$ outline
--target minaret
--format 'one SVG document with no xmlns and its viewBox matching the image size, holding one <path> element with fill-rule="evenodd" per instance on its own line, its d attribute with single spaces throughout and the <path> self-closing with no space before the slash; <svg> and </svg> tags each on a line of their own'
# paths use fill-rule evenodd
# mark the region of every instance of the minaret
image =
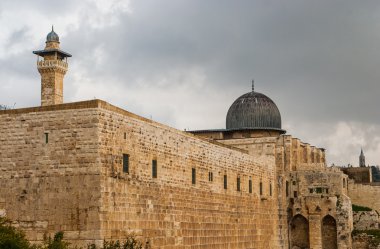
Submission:
<svg viewBox="0 0 380 249">
<path fill-rule="evenodd" d="M 359 157 L 359 166 L 362 167 L 366 167 L 365 162 L 365 157 L 362 149 L 361 148 L 361 153 Z"/>
<path fill-rule="evenodd" d="M 53 26 L 51 32 L 47 36 L 46 45 L 44 50 L 33 51 L 34 54 L 38 55 L 37 67 L 39 72 L 41 75 L 41 105 L 43 106 L 61 104 L 63 103 L 63 79 L 66 72 L 68 68 L 67 57 L 71 57 L 70 54 L 60 50 L 60 44 L 58 35 L 54 31 Z M 40 57 L 44 59 L 40 61 Z"/>
</svg>

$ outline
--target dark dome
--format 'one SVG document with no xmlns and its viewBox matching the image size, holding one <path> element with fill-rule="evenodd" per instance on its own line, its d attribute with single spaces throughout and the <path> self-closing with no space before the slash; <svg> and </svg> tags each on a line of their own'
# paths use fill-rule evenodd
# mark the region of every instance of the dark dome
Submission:
<svg viewBox="0 0 380 249">
<path fill-rule="evenodd" d="M 243 95 L 236 99 L 229 109 L 227 115 L 226 122 L 226 126 L 227 130 L 255 129 L 266 130 L 276 130 L 284 132 L 281 128 L 281 116 L 279 111 L 276 105 L 270 98 L 263 94 L 253 91 Z"/>
<path fill-rule="evenodd" d="M 53 27 L 52 26 L 52 30 L 47 36 L 47 42 L 59 42 L 59 37 L 54 31 Z"/>
</svg>

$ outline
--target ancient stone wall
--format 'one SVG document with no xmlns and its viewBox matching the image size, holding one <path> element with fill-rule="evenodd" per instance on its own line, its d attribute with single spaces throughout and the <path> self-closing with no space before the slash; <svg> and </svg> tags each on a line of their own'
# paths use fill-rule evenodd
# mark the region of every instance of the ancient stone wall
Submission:
<svg viewBox="0 0 380 249">
<path fill-rule="evenodd" d="M 33 241 L 41 241 L 44 234 L 51 235 L 60 230 L 65 231 L 65 237 L 73 242 L 80 240 L 84 243 L 100 237 L 100 225 L 99 216 L 101 195 L 100 166 L 98 156 L 98 119 L 96 109 L 87 109 L 88 102 L 51 107 L 45 107 L 0 111 L 0 210 L 19 227 L 25 231 L 28 238 Z"/>
<path fill-rule="evenodd" d="M 357 184 L 353 182 L 355 181 L 350 180 L 348 186 L 348 194 L 351 199 L 353 204 L 369 207 L 378 211 L 380 211 L 380 186 L 376 186 L 361 184 Z"/>
<path fill-rule="evenodd" d="M 341 171 L 345 173 L 349 178 L 354 180 L 356 184 L 357 183 L 371 183 L 372 181 L 372 168 L 370 167 L 340 167 Z"/>
<path fill-rule="evenodd" d="M 350 200 L 347 196 L 347 189 L 344 183 L 348 178 L 338 170 L 327 168 L 323 171 L 296 171 L 290 173 L 288 190 L 291 198 L 290 207 L 290 212 L 289 217 L 293 217 L 291 221 L 298 216 L 304 217 L 308 222 L 309 228 L 310 248 L 326 248 L 322 246 L 327 244 L 327 248 L 336 248 L 335 244 L 340 248 L 351 248 L 350 234 L 352 230 L 352 219 L 351 204 Z M 290 240 L 291 245 L 298 242 Z M 335 235 L 330 232 L 335 230 Z"/>
<path fill-rule="evenodd" d="M 357 211 L 353 212 L 353 219 L 354 229 L 359 230 L 367 230 L 380 229 L 380 216 L 378 212 L 376 211 Z"/>
<path fill-rule="evenodd" d="M 273 157 L 255 157 L 236 149 L 231 149 L 224 145 L 216 145 L 202 140 L 194 136 L 151 121 L 135 117 L 119 109 L 104 104 L 103 108 L 100 112 L 100 133 L 102 168 L 102 199 L 103 205 L 101 215 L 103 236 L 108 239 L 119 239 L 132 230 L 139 236 L 150 240 L 151 245 L 156 248 L 280 248 L 283 242 L 278 239 L 278 216 L 274 173 L 275 163 Z M 129 173 L 123 172 L 122 154 L 129 154 Z M 157 178 L 152 177 L 152 159 L 157 161 Z M 196 179 L 195 184 L 192 183 L 192 169 L 195 169 Z M 224 176 L 227 176 L 227 189 L 224 189 Z M 252 181 L 252 194 L 250 192 L 249 181 Z M 240 180 L 240 192 L 236 187 Z M 210 182 L 210 173 L 214 175 Z"/>
</svg>

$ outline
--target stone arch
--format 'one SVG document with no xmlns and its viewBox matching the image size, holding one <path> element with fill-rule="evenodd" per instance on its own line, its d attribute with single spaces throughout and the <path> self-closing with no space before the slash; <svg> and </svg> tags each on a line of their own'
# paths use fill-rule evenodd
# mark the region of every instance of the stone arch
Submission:
<svg viewBox="0 0 380 249">
<path fill-rule="evenodd" d="M 321 225 L 322 231 L 322 249 L 337 249 L 337 229 L 336 220 L 330 215 L 326 215 L 322 220 L 322 227 Z"/>
<path fill-rule="evenodd" d="M 309 237 L 309 223 L 307 219 L 303 216 L 299 214 L 297 214 L 291 219 L 289 233 L 290 231 L 290 248 L 293 249 L 305 249 L 310 248 Z"/>
</svg>

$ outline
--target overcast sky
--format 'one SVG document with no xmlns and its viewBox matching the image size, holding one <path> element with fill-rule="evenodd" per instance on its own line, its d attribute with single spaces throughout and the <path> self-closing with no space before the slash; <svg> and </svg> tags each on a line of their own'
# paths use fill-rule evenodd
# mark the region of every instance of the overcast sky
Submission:
<svg viewBox="0 0 380 249">
<path fill-rule="evenodd" d="M 61 49 L 72 54 L 64 83 L 64 100 L 68 102 L 99 98 L 137 114 L 182 130 L 225 128 L 225 117 L 228 109 L 234 100 L 251 89 L 251 79 L 255 79 L 255 89 L 273 99 L 282 113 L 283 128 L 290 134 L 318 147 L 326 147 L 328 163 L 357 165 L 361 146 L 365 152 L 367 164 L 380 164 L 380 83 L 380 1 L 334 0 L 241 1 L 213 0 L 84 0 L 80 1 L 74 0 L 0 0 L 0 103 L 18 108 L 40 105 L 40 77 L 36 68 L 36 58 L 31 51 L 43 48 L 46 37 L 52 24 L 60 37 Z"/>
</svg>

